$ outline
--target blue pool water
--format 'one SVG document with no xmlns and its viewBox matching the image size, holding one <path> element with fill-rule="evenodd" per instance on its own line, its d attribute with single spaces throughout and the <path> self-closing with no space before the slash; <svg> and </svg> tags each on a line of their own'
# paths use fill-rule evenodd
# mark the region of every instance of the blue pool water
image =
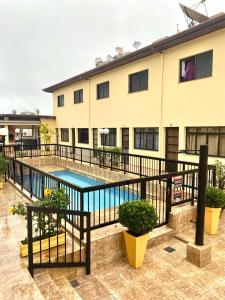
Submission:
<svg viewBox="0 0 225 300">
<path fill-rule="evenodd" d="M 68 170 L 63 170 L 65 171 L 57 171 L 51 172 L 49 173 L 64 180 L 71 183 L 76 185 L 80 187 L 87 187 L 99 185 L 104 184 L 104 182 L 100 180 L 97 180 L 87 176 L 78 174 L 79 173 L 72 172 Z"/>
<path fill-rule="evenodd" d="M 100 190 L 89 192 L 84 192 L 84 211 L 88 211 L 90 212 L 103 210 L 101 209 L 116 208 L 120 204 L 127 200 L 137 200 L 139 195 L 131 189 L 129 190 L 122 187 L 118 188 L 119 187 L 113 187 L 105 189 L 102 189 L 101 186 L 105 182 L 103 181 L 94 179 L 88 176 L 82 175 L 67 170 L 65 171 L 59 171 L 51 172 L 51 174 L 73 184 L 77 185 L 81 187 L 86 187 L 95 186 L 99 185 Z M 80 196 L 79 192 L 71 195 L 71 199 L 70 208 L 76 210 L 80 210 Z"/>
</svg>

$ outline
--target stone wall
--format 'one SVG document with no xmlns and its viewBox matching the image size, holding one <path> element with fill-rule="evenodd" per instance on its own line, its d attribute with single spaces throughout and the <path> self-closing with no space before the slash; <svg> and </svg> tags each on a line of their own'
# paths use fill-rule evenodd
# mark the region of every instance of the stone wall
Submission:
<svg viewBox="0 0 225 300">
<path fill-rule="evenodd" d="M 109 169 L 101 168 L 97 165 L 89 165 L 85 163 L 75 162 L 77 161 L 68 160 L 51 156 L 47 157 L 41 157 L 27 158 L 23 158 L 23 161 L 28 164 L 40 169 L 44 170 L 43 167 L 50 166 L 57 166 L 66 169 L 70 169 L 74 171 L 78 172 L 101 179 L 101 180 L 113 182 L 127 180 L 127 179 L 138 178 L 138 176 L 130 174 L 123 174 L 122 172 L 116 171 L 112 171 Z"/>
<path fill-rule="evenodd" d="M 188 204 L 188 205 L 181 206 L 177 206 L 173 207 L 169 217 L 169 221 L 168 226 L 169 227 L 173 229 L 177 232 L 190 228 L 193 224 L 193 222 L 196 222 L 196 215 L 197 211 L 196 206 L 192 206 Z"/>
</svg>

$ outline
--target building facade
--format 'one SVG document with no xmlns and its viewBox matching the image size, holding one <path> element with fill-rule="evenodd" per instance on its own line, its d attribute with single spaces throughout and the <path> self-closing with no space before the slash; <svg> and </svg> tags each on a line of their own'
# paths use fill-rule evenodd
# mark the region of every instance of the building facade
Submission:
<svg viewBox="0 0 225 300">
<path fill-rule="evenodd" d="M 120 147 L 131 153 L 157 157 L 165 157 L 169 159 L 180 159 L 188 161 L 197 161 L 200 144 L 209 143 L 209 160 L 211 164 L 217 159 L 225 160 L 225 94 L 224 90 L 225 74 L 225 59 L 224 55 L 225 43 L 225 14 L 220 14 L 192 28 L 155 42 L 148 46 L 109 63 L 44 89 L 44 91 L 53 93 L 54 112 L 58 143 L 93 148 L 100 147 L 102 143 L 98 128 L 109 128 L 110 132 L 106 139 L 106 145 Z"/>
<path fill-rule="evenodd" d="M 15 144 L 17 143 L 27 145 L 35 145 L 41 142 L 41 136 L 40 125 L 43 124 L 48 126 L 52 133 L 52 143 L 56 142 L 55 125 L 55 116 L 29 115 L 5 114 L 0 114 L 0 128 L 5 128 L 5 136 L 0 136 L 0 145 L 4 141 L 5 145 Z"/>
</svg>

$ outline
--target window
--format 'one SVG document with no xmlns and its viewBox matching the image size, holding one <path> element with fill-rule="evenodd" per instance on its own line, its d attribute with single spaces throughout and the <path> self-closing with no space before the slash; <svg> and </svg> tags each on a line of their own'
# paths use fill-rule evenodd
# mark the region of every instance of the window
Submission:
<svg viewBox="0 0 225 300">
<path fill-rule="evenodd" d="M 186 129 L 186 153 L 189 154 L 199 154 L 200 145 L 203 144 L 208 144 L 208 151 L 209 155 L 214 156 L 221 157 L 225 157 L 225 127 L 190 127 Z"/>
<path fill-rule="evenodd" d="M 24 137 L 32 137 L 33 135 L 33 129 L 22 129 L 23 138 Z"/>
<path fill-rule="evenodd" d="M 158 150 L 158 132 L 159 132 L 158 128 L 135 128 L 134 131 L 134 147 L 135 149 L 152 150 Z"/>
<path fill-rule="evenodd" d="M 78 128 L 78 143 L 82 143 L 87 144 L 89 143 L 89 132 L 88 128 Z"/>
<path fill-rule="evenodd" d="M 64 105 L 64 95 L 60 95 L 59 97 L 58 95 L 58 107 L 63 107 Z"/>
<path fill-rule="evenodd" d="M 101 99 L 108 98 L 109 96 L 109 81 L 107 82 L 105 82 L 97 85 L 97 99 Z"/>
<path fill-rule="evenodd" d="M 69 142 L 69 129 L 67 128 L 61 128 L 61 141 L 64 142 Z"/>
<path fill-rule="evenodd" d="M 74 104 L 81 103 L 83 102 L 83 89 L 78 90 L 74 91 Z"/>
<path fill-rule="evenodd" d="M 139 72 L 129 75 L 129 93 L 137 92 L 139 91 L 148 90 L 148 70 L 144 70 L 144 71 Z"/>
<path fill-rule="evenodd" d="M 213 51 L 211 50 L 206 52 L 190 57 L 180 60 L 180 82 L 189 81 L 196 79 L 198 79 L 212 76 L 213 53 Z"/>
<path fill-rule="evenodd" d="M 116 132 L 117 134 L 116 128 L 109 128 L 109 134 L 105 135 L 101 134 L 101 145 L 103 145 L 103 140 L 105 137 L 105 141 L 104 145 L 107 146 L 116 146 L 117 143 L 116 138 L 117 140 L 117 136 Z"/>
</svg>

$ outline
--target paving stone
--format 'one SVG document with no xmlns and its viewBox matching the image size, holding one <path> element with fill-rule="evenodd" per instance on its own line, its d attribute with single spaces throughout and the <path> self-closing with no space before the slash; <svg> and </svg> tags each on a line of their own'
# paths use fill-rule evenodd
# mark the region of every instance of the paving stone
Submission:
<svg viewBox="0 0 225 300">
<path fill-rule="evenodd" d="M 0 191 L 0 299 L 8 300 L 15 299 L 41 299 L 79 300 L 83 299 L 92 300 L 104 299 L 106 300 L 115 299 L 135 300 L 152 299 L 199 299 L 206 300 L 211 299 L 215 300 L 220 299 L 225 299 L 225 258 L 224 254 L 225 244 L 225 211 L 222 213 L 218 235 L 214 236 L 205 235 L 205 243 L 212 245 L 212 262 L 201 269 L 193 265 L 186 261 L 186 249 L 187 245 L 183 242 L 174 238 L 161 244 L 147 250 L 143 267 L 138 269 L 134 269 L 129 266 L 126 258 L 122 258 L 110 264 L 103 265 L 96 269 L 88 276 L 78 276 L 74 270 L 60 270 L 53 272 L 53 270 L 35 270 L 34 281 L 27 270 L 27 258 L 20 258 L 18 243 L 26 234 L 26 224 L 23 218 L 16 216 L 9 216 L 7 211 L 8 207 L 19 201 L 28 202 L 23 196 L 8 183 L 6 183 L 4 189 Z M 184 239 L 193 240 L 195 235 L 194 226 L 181 232 Z M 177 250 L 170 253 L 166 252 L 165 248 Z"/>
</svg>

